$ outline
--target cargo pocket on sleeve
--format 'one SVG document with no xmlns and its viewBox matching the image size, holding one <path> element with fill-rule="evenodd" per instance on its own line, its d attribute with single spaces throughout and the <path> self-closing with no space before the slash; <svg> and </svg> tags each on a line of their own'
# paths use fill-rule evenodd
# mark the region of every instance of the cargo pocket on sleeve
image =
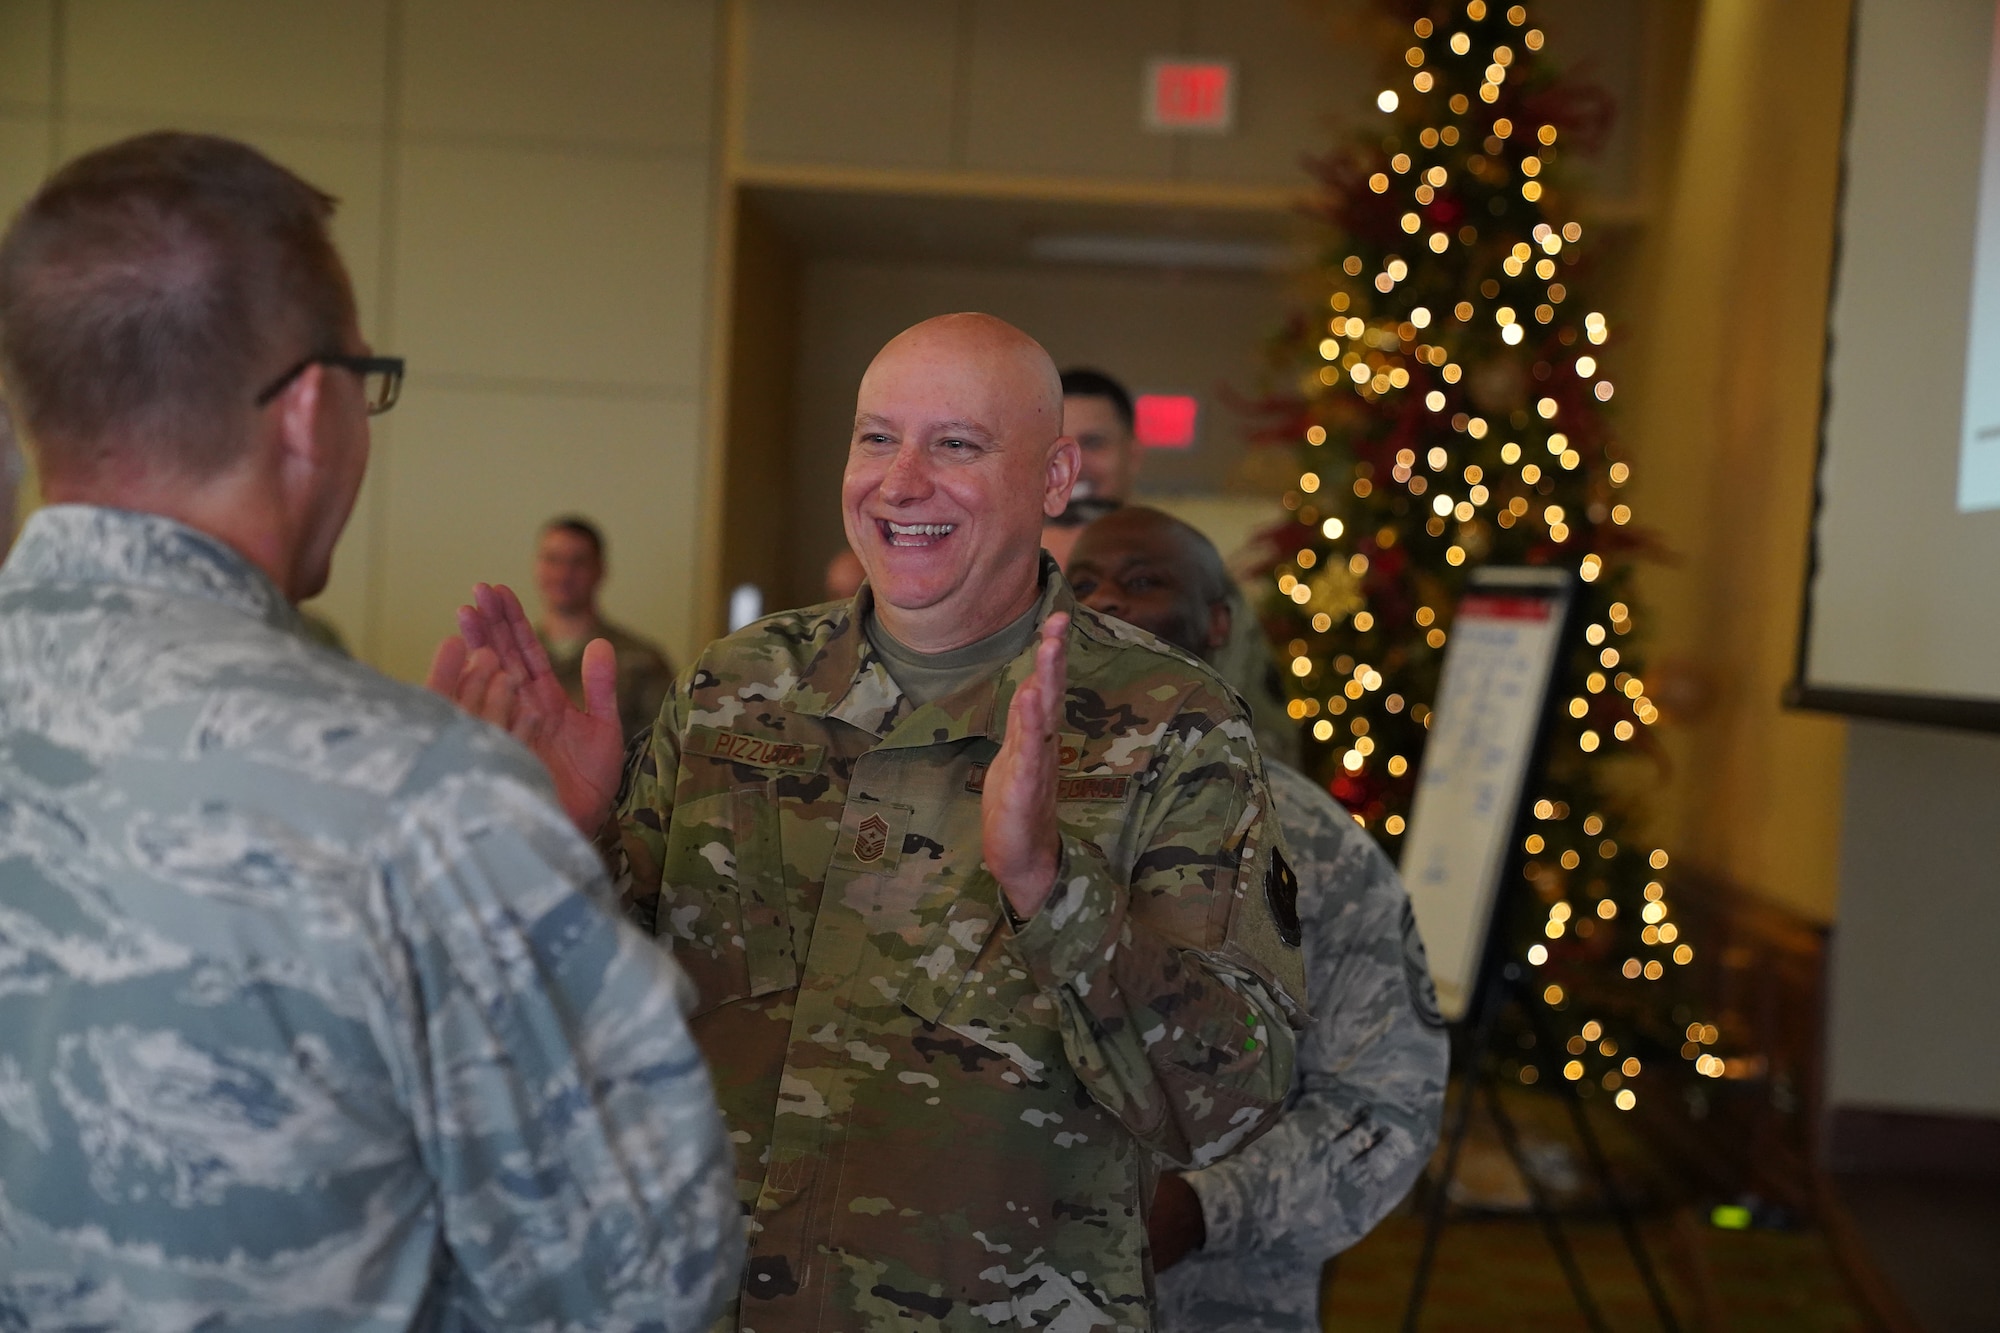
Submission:
<svg viewBox="0 0 2000 1333">
<path fill-rule="evenodd" d="M 745 784 L 684 799 L 675 810 L 667 847 L 667 862 L 656 934 L 671 949 L 698 989 L 697 1015 L 737 1000 L 795 987 L 797 971 L 787 913 L 779 811 L 767 783 Z"/>
<path fill-rule="evenodd" d="M 773 779 L 755 787 L 741 787 L 732 793 L 732 821 L 736 834 L 736 869 L 750 997 L 793 989 L 798 985 L 798 968 L 788 909 L 789 888 L 784 861 L 780 806 Z"/>
</svg>

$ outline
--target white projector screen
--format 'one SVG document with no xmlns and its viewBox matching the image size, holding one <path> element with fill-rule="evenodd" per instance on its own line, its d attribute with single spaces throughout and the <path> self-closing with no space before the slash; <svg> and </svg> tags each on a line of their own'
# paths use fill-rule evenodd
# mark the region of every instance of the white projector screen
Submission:
<svg viewBox="0 0 2000 1333">
<path fill-rule="evenodd" d="M 2000 730 L 2000 39 L 1995 0 L 1857 0 L 1838 253 L 1832 300 L 1818 508 L 1793 703 L 1869 715 Z"/>
</svg>

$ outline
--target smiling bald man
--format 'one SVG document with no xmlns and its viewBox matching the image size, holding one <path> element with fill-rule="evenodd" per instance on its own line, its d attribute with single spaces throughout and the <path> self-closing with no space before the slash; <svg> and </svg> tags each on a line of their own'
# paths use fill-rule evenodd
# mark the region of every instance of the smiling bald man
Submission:
<svg viewBox="0 0 2000 1333">
<path fill-rule="evenodd" d="M 1263 773 L 1241 707 L 1213 673 L 1148 636 L 1082 608 L 1038 542 L 1043 517 L 1061 511 L 1078 470 L 1053 364 L 1034 340 L 991 316 L 956 314 L 921 323 L 887 344 L 862 379 L 841 498 L 848 540 L 868 575 L 855 598 L 766 618 L 712 645 L 679 681 L 646 748 L 634 755 L 612 823 L 631 901 L 700 987 L 691 1025 L 711 1063 L 737 1148 L 753 1247 L 739 1309 L 724 1326 L 776 1330 L 1153 1327 L 1146 1217 L 1161 1159 L 1191 1167 L 1218 1160 L 1272 1123 L 1289 1085 L 1302 982 L 1292 876 L 1283 862 Z M 539 745 L 590 825 L 617 776 L 598 759 L 614 720 L 564 710 L 545 685 L 509 597 L 483 589 L 439 682 Z M 504 658 L 519 688 L 492 688 Z"/>
</svg>

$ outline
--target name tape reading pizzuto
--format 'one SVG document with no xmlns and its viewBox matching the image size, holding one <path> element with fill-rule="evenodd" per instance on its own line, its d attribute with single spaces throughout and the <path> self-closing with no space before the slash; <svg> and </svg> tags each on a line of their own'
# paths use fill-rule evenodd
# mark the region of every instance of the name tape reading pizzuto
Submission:
<svg viewBox="0 0 2000 1333">
<path fill-rule="evenodd" d="M 744 733 L 696 728 L 691 730 L 688 746 L 689 753 L 756 768 L 798 772 L 815 772 L 821 767 L 825 747 L 781 740 Z"/>
</svg>

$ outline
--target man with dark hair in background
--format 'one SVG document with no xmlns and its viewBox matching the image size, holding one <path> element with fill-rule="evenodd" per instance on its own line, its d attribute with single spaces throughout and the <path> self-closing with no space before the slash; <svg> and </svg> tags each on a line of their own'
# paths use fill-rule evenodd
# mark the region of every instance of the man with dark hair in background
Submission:
<svg viewBox="0 0 2000 1333">
<path fill-rule="evenodd" d="M 1065 570 L 1082 527 L 1130 500 L 1140 467 L 1134 400 L 1122 383 L 1098 369 L 1074 368 L 1062 373 L 1064 432 L 1077 439 L 1084 462 L 1084 483 L 1064 514 L 1044 528 L 1044 544 Z M 1229 588 L 1232 627 L 1229 641 L 1208 657 L 1211 664 L 1249 705 L 1258 740 L 1267 757 L 1295 765 L 1301 753 L 1297 726 L 1287 711 L 1286 693 L 1263 629 L 1243 591 L 1231 580 Z"/>
<path fill-rule="evenodd" d="M 1301 1037 L 1292 1102 L 1273 1131 L 1231 1159 L 1193 1172 L 1163 1175 L 1149 1224 L 1159 1276 L 1160 1328 L 1167 1333 L 1314 1333 L 1318 1328 L 1319 1275 L 1324 1260 L 1357 1242 L 1408 1192 L 1436 1141 L 1448 1063 L 1447 1042 L 1407 894 L 1379 846 L 1312 779 L 1266 758 L 1276 809 L 1295 865 L 1312 1024 Z M 1229 577 L 1213 545 L 1196 530 L 1156 510 L 1131 505 L 1088 526 L 1074 549 L 1069 575 L 1083 605 L 1138 626 L 1198 658 L 1212 654 L 1230 638 Z"/>
<path fill-rule="evenodd" d="M 1077 488 L 1072 492 L 1071 505 L 1108 502 L 1111 507 L 1128 500 L 1134 487 L 1139 461 L 1135 430 L 1136 421 L 1134 402 L 1126 387 L 1106 373 L 1091 368 L 1072 368 L 1061 373 L 1064 431 L 1077 441 L 1081 464 Z"/>
<path fill-rule="evenodd" d="M 649 741 L 623 767 L 604 721 L 567 708 L 503 589 L 480 588 L 460 623 L 479 643 L 516 647 L 517 722 L 574 786 L 626 866 L 633 904 L 689 969 L 702 993 L 693 1019 L 738 1142 L 753 1247 L 734 1327 L 787 1331 L 1151 1327 L 1144 1220 L 1161 1160 L 1204 1166 L 1256 1136 L 1289 1088 L 1298 967 L 1290 889 L 1247 719 L 1212 674 L 1128 627 L 1079 608 L 1039 544 L 1041 520 L 1064 505 L 1077 468 L 1054 366 L 1037 342 L 990 315 L 953 314 L 918 323 L 885 345 L 861 379 L 841 495 L 846 537 L 869 575 L 856 597 L 764 618 L 711 645 L 679 680 Z M 450 648 L 433 683 L 471 701 L 452 669 Z"/>
<path fill-rule="evenodd" d="M 462 1316 L 484 1327 L 702 1329 L 738 1272 L 743 1236 L 712 1088 L 675 1003 L 687 981 L 654 946 L 615 917 L 603 871 L 532 756 L 504 734 L 303 639 L 294 603 L 321 590 L 367 465 L 370 415 L 393 405 L 403 363 L 369 354 L 327 225 L 334 201 L 246 146 L 216 137 L 163 133 L 127 140 L 74 160 L 43 185 L 0 240 L 0 375 L 51 504 L 32 516 L 0 576 L 0 1328 L 434 1329 Z M 609 663 L 598 653 L 591 693 L 609 711 Z"/>
<path fill-rule="evenodd" d="M 1065 508 L 1043 525 L 1043 547 L 1064 567 L 1069 553 L 1084 525 L 1121 505 L 1130 491 L 1137 462 L 1133 402 L 1123 386 L 1100 371 L 1074 368 L 1061 374 L 1064 432 L 1077 441 L 1080 463 L 1079 479 Z"/>
<path fill-rule="evenodd" d="M 537 540 L 535 577 L 544 610 L 535 630 L 568 697 L 578 707 L 584 706 L 583 663 L 586 647 L 595 639 L 607 640 L 615 653 L 617 708 L 628 742 L 653 724 L 674 678 L 671 664 L 659 646 L 602 616 L 597 596 L 608 570 L 605 539 L 597 525 L 577 515 L 556 517 L 543 526 Z"/>
</svg>

